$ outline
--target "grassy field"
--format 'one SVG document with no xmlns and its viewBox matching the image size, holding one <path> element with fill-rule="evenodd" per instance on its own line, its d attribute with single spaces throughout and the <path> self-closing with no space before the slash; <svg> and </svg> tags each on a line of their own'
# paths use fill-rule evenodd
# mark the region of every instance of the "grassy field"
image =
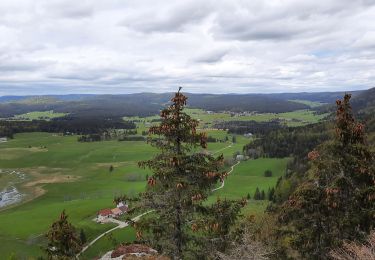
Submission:
<svg viewBox="0 0 375 260">
<path fill-rule="evenodd" d="M 28 256 L 37 256 L 42 254 L 40 247 L 44 242 L 43 234 L 47 229 L 51 222 L 57 218 L 60 212 L 65 209 L 74 225 L 85 230 L 89 241 L 111 227 L 111 224 L 99 225 L 91 221 L 98 209 L 112 206 L 113 197 L 117 194 L 136 194 L 144 189 L 146 175 L 151 173 L 137 167 L 137 161 L 151 158 L 156 151 L 144 142 L 122 142 L 114 141 L 83 143 L 77 143 L 77 136 L 62 136 L 46 133 L 27 133 L 16 135 L 14 139 L 0 145 L 0 168 L 17 170 L 27 176 L 26 181 L 17 184 L 19 190 L 28 194 L 28 202 L 0 211 L 0 254 L 3 258 L 7 256 L 16 251 L 19 257 Z M 255 192 L 255 182 L 259 181 L 258 186 L 266 189 L 276 181 L 276 177 L 283 171 L 284 164 L 271 159 L 242 162 L 227 180 L 225 188 L 212 195 L 214 200 L 216 195 L 222 197 L 239 198 Z M 231 157 L 235 151 L 242 151 L 242 146 L 250 140 L 238 135 L 236 144 L 224 143 L 209 143 L 209 150 L 214 153 L 222 153 L 227 157 Z M 110 249 L 108 242 L 100 240 L 97 245 L 83 256 L 88 258 L 97 253 Z M 275 177 L 265 179 L 261 176 L 263 169 L 272 166 L 275 173 Z M 133 233 L 128 229 L 118 231 L 118 236 L 133 238 Z M 211 130 L 208 134 L 222 138 L 227 134 L 223 131 Z M 3 175 L 0 181 L 3 186 L 7 180 Z M 249 183 L 240 180 L 241 175 L 248 179 Z M 115 169 L 111 174 L 108 169 L 111 164 Z"/>
<path fill-rule="evenodd" d="M 52 111 L 36 111 L 30 112 L 23 114 L 16 115 L 10 119 L 15 120 L 20 120 L 24 121 L 39 120 L 48 120 L 59 117 L 62 117 L 68 114 L 66 113 L 58 113 L 51 110 Z"/>
<path fill-rule="evenodd" d="M 25 196 L 26 202 L 6 209 L 0 209 L 0 259 L 4 259 L 16 251 L 19 258 L 30 256 L 36 257 L 43 254 L 40 248 L 45 242 L 44 234 L 50 225 L 59 215 L 64 208 L 72 223 L 79 229 L 84 229 L 89 241 L 106 230 L 112 228 L 113 224 L 99 225 L 92 221 L 99 209 L 113 206 L 113 196 L 121 194 L 136 194 L 145 189 L 147 170 L 138 169 L 137 162 L 150 158 L 157 152 L 143 141 L 124 142 L 112 141 L 85 143 L 77 143 L 77 136 L 63 136 L 47 133 L 26 133 L 15 135 L 15 139 L 0 144 L 0 188 L 4 187 L 11 181 Z M 244 198 L 249 192 L 252 198 L 257 186 L 267 192 L 268 188 L 274 186 L 278 178 L 285 170 L 287 159 L 260 159 L 241 162 L 227 179 L 224 188 L 212 194 L 209 201 L 213 201 L 217 198 Z M 192 116 L 202 121 L 202 125 L 209 126 L 214 122 L 220 120 L 251 120 L 262 121 L 277 118 L 293 119 L 298 118 L 304 122 L 316 122 L 325 116 L 317 116 L 307 110 L 278 114 L 263 114 L 231 118 L 230 114 L 222 113 L 209 114 L 200 109 L 187 109 Z M 220 130 L 208 129 L 208 135 L 227 142 L 209 143 L 208 151 L 218 155 L 222 152 L 226 158 L 232 158 L 233 154 L 242 151 L 243 146 L 251 140 L 242 136 L 236 136 L 237 142 L 231 145 L 232 135 Z M 95 256 L 107 251 L 120 241 L 133 241 L 135 232 L 130 228 L 114 231 L 113 238 L 106 237 L 100 240 L 83 255 L 83 259 L 91 259 Z M 244 213 L 255 214 L 260 213 L 266 206 L 268 202 L 251 200 Z M 146 118 L 126 118 L 126 120 L 137 120 L 138 134 L 146 130 L 158 116 Z M 14 180 L 8 175 L 9 171 L 16 171 L 26 176 L 25 180 Z M 263 172 L 268 169 L 272 170 L 273 177 L 263 177 Z M 115 170 L 110 173 L 109 168 L 112 164 Z"/>
<path fill-rule="evenodd" d="M 210 114 L 203 110 L 199 109 L 187 109 L 188 113 L 189 113 L 194 117 L 205 123 L 206 125 L 211 126 L 214 122 L 227 121 L 249 121 L 251 120 L 259 122 L 266 122 L 272 120 L 278 119 L 280 120 L 289 126 L 294 126 L 296 121 L 301 125 L 315 123 L 322 119 L 326 116 L 325 114 L 319 115 L 315 115 L 314 111 L 308 110 L 299 110 L 291 112 L 279 113 L 266 113 L 247 115 L 236 115 L 232 116 L 228 113 L 210 113 Z"/>
<path fill-rule="evenodd" d="M 249 193 L 252 199 L 257 187 L 262 191 L 263 189 L 267 195 L 268 188 L 273 188 L 278 178 L 284 174 L 288 158 L 281 159 L 263 158 L 259 158 L 261 159 L 244 161 L 234 168 L 233 172 L 230 175 L 225 181 L 225 185 L 223 189 L 216 191 L 215 196 L 210 199 L 213 200 L 218 196 L 223 198 L 238 199 L 246 197 Z M 268 203 L 267 201 L 256 201 L 251 199 L 244 211 L 244 213 L 255 214 L 262 212 L 264 210 Z M 264 177 L 264 173 L 267 169 L 272 171 L 272 177 Z"/>
</svg>

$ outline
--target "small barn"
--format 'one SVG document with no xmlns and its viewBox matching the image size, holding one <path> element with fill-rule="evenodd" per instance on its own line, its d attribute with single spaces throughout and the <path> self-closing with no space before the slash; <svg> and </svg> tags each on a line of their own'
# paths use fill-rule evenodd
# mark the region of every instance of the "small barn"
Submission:
<svg viewBox="0 0 375 260">
<path fill-rule="evenodd" d="M 237 161 L 241 161 L 245 160 L 245 156 L 243 155 L 237 155 L 236 158 Z"/>
<path fill-rule="evenodd" d="M 114 217 L 122 215 L 124 213 L 118 208 L 113 208 L 111 211 L 113 216 L 116 216 Z"/>
<path fill-rule="evenodd" d="M 120 209 L 122 213 L 123 214 L 128 212 L 128 206 L 126 205 L 124 205 L 117 208 Z"/>
</svg>

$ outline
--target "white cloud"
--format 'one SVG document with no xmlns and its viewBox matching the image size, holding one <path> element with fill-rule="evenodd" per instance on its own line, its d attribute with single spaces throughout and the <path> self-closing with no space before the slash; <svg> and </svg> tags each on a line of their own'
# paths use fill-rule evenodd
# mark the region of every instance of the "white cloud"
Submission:
<svg viewBox="0 0 375 260">
<path fill-rule="evenodd" d="M 181 85 L 185 87 L 185 91 L 218 93 L 233 92 L 247 93 L 253 92 L 326 91 L 373 88 L 375 57 L 375 21 L 375 1 L 347 0 L 306 1 L 294 0 L 264 1 L 215 0 L 157 1 L 139 0 L 135 1 L 111 0 L 104 1 L 46 0 L 1 0 L 0 8 L 0 95 L 47 93 L 123 93 L 149 91 L 170 91 Z"/>
</svg>

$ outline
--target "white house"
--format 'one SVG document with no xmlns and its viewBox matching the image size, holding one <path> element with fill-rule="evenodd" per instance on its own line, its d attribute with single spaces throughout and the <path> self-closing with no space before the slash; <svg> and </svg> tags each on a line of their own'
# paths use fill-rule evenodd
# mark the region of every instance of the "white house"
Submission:
<svg viewBox="0 0 375 260">
<path fill-rule="evenodd" d="M 237 161 L 241 161 L 245 160 L 245 156 L 240 154 L 241 155 L 237 155 L 236 158 Z"/>
</svg>

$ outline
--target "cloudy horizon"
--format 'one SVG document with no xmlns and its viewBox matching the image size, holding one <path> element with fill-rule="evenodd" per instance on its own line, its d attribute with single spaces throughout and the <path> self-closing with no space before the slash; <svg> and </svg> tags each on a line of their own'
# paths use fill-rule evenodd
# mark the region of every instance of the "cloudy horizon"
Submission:
<svg viewBox="0 0 375 260">
<path fill-rule="evenodd" d="M 374 87 L 375 67 L 375 0 L 345 0 L 307 1 L 289 0 L 265 1 L 256 0 L 204 1 L 193 0 L 177 1 L 125 1 L 117 0 L 95 1 L 65 1 L 1 0 L 0 8 L 0 95 L 53 94 L 87 93 L 100 94 L 136 93 L 141 92 L 171 92 L 179 86 L 184 86 L 184 91 L 194 93 L 262 93 L 339 91 L 360 90 Z"/>
</svg>

